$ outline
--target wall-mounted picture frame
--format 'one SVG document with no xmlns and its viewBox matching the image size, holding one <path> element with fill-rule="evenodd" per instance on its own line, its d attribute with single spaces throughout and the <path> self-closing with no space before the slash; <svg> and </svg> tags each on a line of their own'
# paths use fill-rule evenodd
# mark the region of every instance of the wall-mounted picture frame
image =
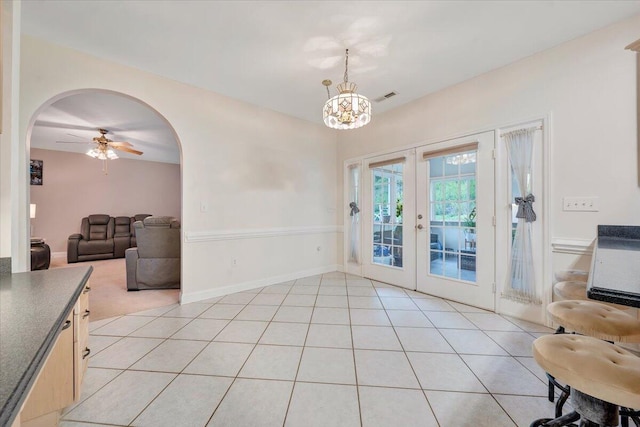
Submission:
<svg viewBox="0 0 640 427">
<path fill-rule="evenodd" d="M 43 185 L 43 160 L 38 160 L 30 159 L 30 185 Z"/>
</svg>

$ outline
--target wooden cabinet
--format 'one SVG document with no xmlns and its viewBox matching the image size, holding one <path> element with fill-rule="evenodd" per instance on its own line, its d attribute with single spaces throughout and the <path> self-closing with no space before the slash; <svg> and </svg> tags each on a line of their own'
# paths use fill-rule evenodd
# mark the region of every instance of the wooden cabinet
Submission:
<svg viewBox="0 0 640 427">
<path fill-rule="evenodd" d="M 90 352 L 88 340 L 89 338 L 89 331 L 88 327 L 90 311 L 89 310 L 89 300 L 88 293 L 90 289 L 87 285 L 83 291 L 76 306 L 77 310 L 74 310 L 75 321 L 74 322 L 77 327 L 74 332 L 74 364 L 75 368 L 74 377 L 75 381 L 74 388 L 74 401 L 77 401 L 80 397 L 82 381 L 88 365 Z"/>
<path fill-rule="evenodd" d="M 27 427 L 54 426 L 58 424 L 60 410 L 78 400 L 80 396 L 82 380 L 87 368 L 90 351 L 88 347 L 88 328 L 89 316 L 88 293 L 90 289 L 88 284 L 83 290 L 72 312 L 63 326 L 61 331 L 20 412 L 20 421 L 13 426 Z"/>
</svg>

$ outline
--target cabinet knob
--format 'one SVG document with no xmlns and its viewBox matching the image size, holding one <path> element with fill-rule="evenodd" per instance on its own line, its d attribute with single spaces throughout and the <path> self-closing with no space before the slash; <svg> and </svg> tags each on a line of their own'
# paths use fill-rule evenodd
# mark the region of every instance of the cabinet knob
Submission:
<svg viewBox="0 0 640 427">
<path fill-rule="evenodd" d="M 71 320 L 67 320 L 62 327 L 61 331 L 62 330 L 65 330 L 69 328 L 71 325 Z"/>
<path fill-rule="evenodd" d="M 82 317 L 83 319 L 88 317 L 90 314 L 90 310 L 87 309 L 87 311 L 86 309 Z"/>
<path fill-rule="evenodd" d="M 85 351 L 84 349 L 82 356 L 82 359 L 84 359 L 90 355 L 91 351 L 89 348 L 85 347 Z"/>
</svg>

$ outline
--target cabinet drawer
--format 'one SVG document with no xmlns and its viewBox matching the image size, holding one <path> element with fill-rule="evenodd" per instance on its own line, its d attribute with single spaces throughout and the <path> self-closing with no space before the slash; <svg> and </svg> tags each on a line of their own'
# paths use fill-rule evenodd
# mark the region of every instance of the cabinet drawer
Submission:
<svg viewBox="0 0 640 427">
<path fill-rule="evenodd" d="M 82 381 L 88 365 L 90 351 L 89 346 L 89 329 L 88 327 L 90 318 L 89 301 L 89 294 L 90 288 L 87 283 L 80 296 L 76 306 L 76 317 L 75 317 L 77 328 L 74 359 L 75 395 L 75 400 L 79 400 L 80 396 Z"/>
<path fill-rule="evenodd" d="M 90 312 L 89 309 L 89 298 L 88 293 L 90 289 L 87 284 L 83 290 L 74 308 L 75 319 L 74 319 L 76 327 L 74 333 L 74 342 L 78 342 L 82 335 L 88 335 L 88 325 Z"/>
</svg>

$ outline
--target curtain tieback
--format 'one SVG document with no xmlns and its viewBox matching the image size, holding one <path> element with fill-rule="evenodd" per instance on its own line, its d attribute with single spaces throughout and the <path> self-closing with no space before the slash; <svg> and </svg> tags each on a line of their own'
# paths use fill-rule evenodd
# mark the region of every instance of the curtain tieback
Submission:
<svg viewBox="0 0 640 427">
<path fill-rule="evenodd" d="M 515 202 L 518 206 L 518 210 L 516 216 L 518 218 L 524 218 L 526 222 L 532 222 L 536 221 L 536 215 L 533 209 L 532 205 L 535 200 L 534 194 L 529 194 L 525 197 L 516 197 Z"/>
<path fill-rule="evenodd" d="M 354 215 L 359 213 L 359 208 L 358 208 L 356 203 L 354 202 L 350 202 L 349 206 L 351 209 L 350 216 L 354 216 Z"/>
</svg>

